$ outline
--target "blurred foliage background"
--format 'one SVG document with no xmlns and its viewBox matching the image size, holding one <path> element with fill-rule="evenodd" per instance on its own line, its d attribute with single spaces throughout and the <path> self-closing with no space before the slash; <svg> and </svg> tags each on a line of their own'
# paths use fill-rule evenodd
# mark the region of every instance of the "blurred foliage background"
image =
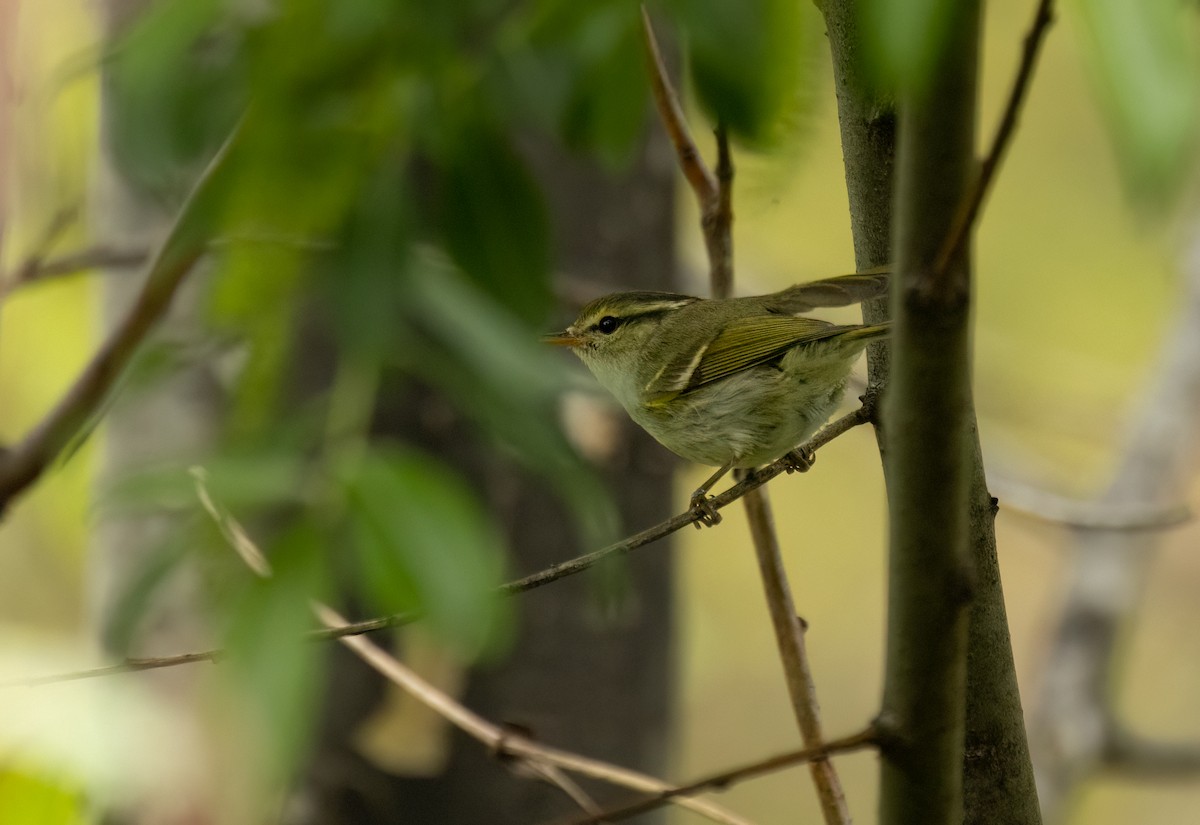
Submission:
<svg viewBox="0 0 1200 825">
<path fill-rule="evenodd" d="M 592 544 L 616 530 L 591 474 L 556 427 L 554 402 L 565 378 L 532 335 L 553 322 L 547 215 L 507 127 L 530 123 L 618 168 L 647 121 L 634 3 L 418 4 L 292 2 L 277 20 L 260 3 L 166 2 L 105 53 L 118 97 L 116 146 L 144 187 L 169 205 L 240 119 L 227 173 L 237 180 L 213 230 L 223 237 L 207 309 L 218 331 L 248 342 L 229 427 L 207 464 L 214 496 L 236 511 L 268 506 L 288 515 L 274 553 L 297 560 L 271 588 L 242 586 L 231 618 L 250 664 L 269 641 L 307 624 L 305 610 L 272 612 L 271 606 L 329 586 L 321 544 L 349 533 L 365 598 L 380 610 L 427 607 L 442 638 L 466 653 L 500 656 L 510 639 L 503 610 L 484 596 L 507 572 L 490 524 L 459 480 L 402 445 L 368 446 L 362 435 L 385 367 L 441 386 L 498 444 L 556 482 Z M 1197 233 L 1187 156 L 1194 142 L 1196 86 L 1177 86 L 1194 60 L 1195 33 L 1152 2 L 1140 19 L 1119 2 L 1066 4 L 1043 57 L 1015 142 L 977 233 L 976 395 L 989 470 L 1072 495 L 1101 490 L 1172 308 L 1181 252 Z M 809 5 L 766 0 L 739 14 L 729 4 L 676 0 L 663 10 L 689 37 L 696 135 L 705 137 L 708 112 L 722 110 L 744 149 L 737 156 L 735 251 L 740 291 L 759 292 L 850 269 L 852 258 L 835 108 L 819 16 Z M 885 507 L 874 439 L 858 430 L 827 447 L 814 473 L 783 478 L 770 486 L 830 735 L 851 731 L 871 717 L 878 704 L 883 640 Z M 794 747 L 796 738 L 745 529 L 733 512 L 720 529 L 686 534 L 678 550 L 682 677 L 674 776 L 684 777 Z M 82 0 L 21 3 L 18 34 L 5 57 L 15 99 L 4 265 L 18 263 L 60 211 L 85 207 L 98 132 L 97 23 Z M 90 442 L 15 507 L 0 530 L 0 655 L 15 674 L 67 668 L 91 637 L 84 548 L 99 507 L 89 486 L 97 447 Z M 1172 533 L 1147 585 L 1146 609 L 1129 643 L 1119 706 L 1143 731 L 1200 738 L 1193 698 L 1200 676 L 1195 601 L 1200 574 L 1192 525 Z M 6 298 L 0 318 L 0 442 L 16 439 L 52 404 L 95 346 L 95 283 L 81 277 L 26 288 Z M 1057 601 L 1063 530 L 1002 508 L 998 532 L 1017 662 L 1028 705 Z M 102 765 L 106 736 L 84 748 L 72 738 L 46 745 L 63 772 L 36 770 L 6 755 L 0 768 L 0 820 L 72 822 L 81 788 L 134 792 L 117 773 L 146 767 L 132 755 Z M 1075 822 L 1184 822 L 1200 813 L 1200 786 L 1101 781 L 1090 784 Z M 321 307 L 341 342 L 331 394 L 298 407 L 279 383 L 294 319 Z M 981 124 L 987 137 L 1009 87 L 1030 13 L 1022 4 L 989 4 Z M 0 727 L 55 707 L 100 708 L 183 740 L 195 734 L 137 697 L 56 686 L 6 708 Z M 153 467 L 108 496 L 104 507 L 160 507 L 192 512 L 185 538 L 223 552 L 180 467 Z M 729 806 L 763 823 L 815 807 L 806 775 L 791 771 L 730 790 Z M 870 822 L 877 775 L 871 754 L 840 759 L 852 811 Z M 705 268 L 694 208 L 682 194 L 680 254 L 701 293 Z M 459 524 L 461 556 L 429 551 L 442 537 L 409 531 L 414 522 Z M 276 696 L 315 664 L 302 655 L 261 687 Z M 138 363 L 147 380 L 182 356 L 160 351 Z M 887 55 L 879 76 L 920 70 L 903 52 Z M 177 782 L 197 767 L 173 762 L 145 781 Z M 707 471 L 692 467 L 677 482 L 680 503 Z M 78 225 L 58 240 L 64 250 L 87 242 Z M 1137 32 L 1170 48 L 1138 51 Z M 474 574 L 444 588 L 447 568 Z M 59 719 L 64 737 L 87 717 Z M 412 503 L 396 514 L 380 501 Z"/>
</svg>

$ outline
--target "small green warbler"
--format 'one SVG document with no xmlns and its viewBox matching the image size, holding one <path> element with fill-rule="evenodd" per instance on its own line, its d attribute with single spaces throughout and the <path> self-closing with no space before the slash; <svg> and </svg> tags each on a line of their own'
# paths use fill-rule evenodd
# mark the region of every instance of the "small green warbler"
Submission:
<svg viewBox="0 0 1200 825">
<path fill-rule="evenodd" d="M 839 325 L 798 315 L 818 307 L 843 306 L 882 296 L 887 291 L 888 271 L 884 268 L 797 285 L 770 295 L 725 299 L 707 299 L 665 292 L 622 292 L 589 302 L 568 328 L 543 340 L 570 348 L 637 423 L 663 445 L 685 459 L 719 468 L 690 498 L 703 524 L 716 524 L 721 518 L 706 498 L 710 488 L 732 468 L 755 468 L 789 455 L 795 469 L 808 470 L 814 457 L 794 450 L 833 414 L 843 396 L 851 367 L 867 343 L 889 335 L 889 324 Z"/>
</svg>

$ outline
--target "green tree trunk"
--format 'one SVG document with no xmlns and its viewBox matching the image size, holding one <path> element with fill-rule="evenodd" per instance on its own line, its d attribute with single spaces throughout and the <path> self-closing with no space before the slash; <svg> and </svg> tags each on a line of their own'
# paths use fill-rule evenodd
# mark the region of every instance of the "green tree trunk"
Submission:
<svg viewBox="0 0 1200 825">
<path fill-rule="evenodd" d="M 963 776 L 964 821 L 970 823 L 1040 823 L 996 555 L 993 503 L 986 487 L 974 416 L 969 416 L 968 461 L 971 470 L 968 496 L 969 542 L 975 576 L 968 631 L 967 690 Z M 854 4 L 843 0 L 824 0 L 818 3 L 825 17 L 832 55 L 857 266 L 865 269 L 890 261 L 896 126 L 894 101 L 868 93 L 860 81 L 862 46 Z M 869 361 L 871 386 L 887 382 L 889 351 L 876 347 Z M 864 307 L 864 319 L 874 323 L 888 311 L 882 302 Z M 876 431 L 886 461 L 885 432 Z"/>
</svg>

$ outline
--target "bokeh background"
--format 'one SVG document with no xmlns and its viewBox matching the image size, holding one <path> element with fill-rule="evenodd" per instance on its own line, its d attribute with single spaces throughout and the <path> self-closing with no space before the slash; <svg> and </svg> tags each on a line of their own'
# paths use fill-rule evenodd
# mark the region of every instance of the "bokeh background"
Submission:
<svg viewBox="0 0 1200 825">
<path fill-rule="evenodd" d="M 1182 251 L 1200 232 L 1194 209 L 1148 210 L 1134 206 L 1124 189 L 1083 46 L 1078 16 L 1068 3 L 1049 39 L 1012 149 L 986 208 L 977 238 L 976 396 L 988 472 L 1012 482 L 1082 497 L 1103 489 L 1174 310 Z M 885 502 L 873 436 L 860 429 L 824 448 L 814 472 L 773 481 L 770 492 L 799 610 L 809 624 L 808 643 L 828 734 L 852 732 L 872 716 L 880 697 L 885 612 Z M 687 532 L 678 543 L 681 683 L 673 777 L 683 778 L 792 748 L 797 741 L 751 549 L 740 513 L 731 508 L 721 529 Z M 5 138 L 21 163 L 7 170 L 6 266 L 21 258 L 63 205 L 86 205 L 97 136 L 97 83 L 87 58 L 98 36 L 90 5 L 82 0 L 42 0 L 22 5 L 19 32 L 6 31 L 4 81 L 16 107 Z M 810 57 L 817 79 L 796 120 L 796 137 L 768 155 L 737 155 L 735 258 L 740 291 L 759 292 L 853 268 L 845 190 L 827 53 L 820 47 Z M 47 639 L 86 645 L 89 609 L 85 547 L 92 516 L 89 486 L 97 447 L 93 441 L 43 482 L 7 518 L 0 536 L 0 646 Z M 1200 633 L 1200 559 L 1195 552 L 1200 530 L 1192 523 L 1166 534 L 1149 576 L 1138 621 L 1124 643 L 1124 674 L 1115 687 L 1120 710 L 1136 728 L 1150 735 L 1200 740 Z M 97 288 L 86 275 L 26 289 L 5 299 L 0 318 L 0 442 L 17 438 L 55 400 L 94 346 Z M 1004 506 L 996 525 L 1018 673 L 1028 707 L 1046 661 L 1048 632 L 1059 605 L 1067 535 L 1062 528 Z M 1080 823 L 1174 823 L 1200 820 L 1200 784 L 1103 778 L 1090 782 L 1072 821 Z M 989 137 L 1012 78 L 1030 12 L 1023 3 L 988 4 L 980 133 Z M 776 822 L 797 809 L 817 815 L 807 774 L 797 769 L 735 787 L 722 799 L 754 821 Z M 873 821 L 877 775 L 874 755 L 861 753 L 838 759 L 852 811 L 860 822 Z M 681 192 L 681 257 L 700 291 L 705 264 L 688 193 Z M 681 471 L 677 485 L 680 503 L 708 470 Z"/>
</svg>

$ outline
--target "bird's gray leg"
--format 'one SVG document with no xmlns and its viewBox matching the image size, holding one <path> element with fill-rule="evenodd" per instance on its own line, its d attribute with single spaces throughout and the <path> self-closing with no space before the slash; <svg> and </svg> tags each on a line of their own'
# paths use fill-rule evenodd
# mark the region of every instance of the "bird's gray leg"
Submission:
<svg viewBox="0 0 1200 825">
<path fill-rule="evenodd" d="M 733 465 L 733 459 L 721 467 L 702 484 L 692 495 L 690 501 L 690 509 L 699 516 L 697 521 L 693 522 L 698 530 L 703 526 L 712 526 L 720 523 L 722 517 L 712 505 L 707 495 L 708 491 L 726 474 L 730 471 Z"/>
<path fill-rule="evenodd" d="M 803 449 L 798 447 L 788 453 L 783 457 L 788 473 L 797 472 L 807 472 L 814 465 L 816 458 L 815 452 Z"/>
</svg>

